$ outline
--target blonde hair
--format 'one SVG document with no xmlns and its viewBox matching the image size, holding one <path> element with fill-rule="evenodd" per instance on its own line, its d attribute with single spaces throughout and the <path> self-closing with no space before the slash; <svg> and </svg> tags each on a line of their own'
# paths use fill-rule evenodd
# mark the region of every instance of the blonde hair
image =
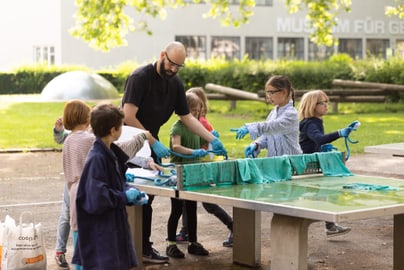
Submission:
<svg viewBox="0 0 404 270">
<path fill-rule="evenodd" d="M 190 111 L 195 108 L 198 108 L 198 106 L 201 110 L 203 107 L 203 103 L 201 99 L 195 94 L 190 92 L 187 92 L 186 95 L 186 100 Z M 199 115 L 198 116 L 199 118 Z"/>
<path fill-rule="evenodd" d="M 199 97 L 202 102 L 202 106 L 201 115 L 205 116 L 207 112 L 208 108 L 208 101 L 207 96 L 203 88 L 201 87 L 194 87 L 189 89 L 185 92 L 189 93 L 193 93 Z"/>
<path fill-rule="evenodd" d="M 314 90 L 312 91 L 306 92 L 302 97 L 300 102 L 298 111 L 300 120 L 301 119 L 305 119 L 310 118 L 315 116 L 315 112 L 317 104 L 320 101 L 329 101 L 329 99 L 325 92 L 321 90 Z"/>
<path fill-rule="evenodd" d="M 73 99 L 75 100 L 71 100 L 67 101 L 64 107 L 63 119 L 62 121 L 65 129 L 72 130 L 79 125 L 85 124 L 89 124 L 90 122 L 90 115 L 91 109 L 89 105 L 82 101 L 77 99 Z"/>
</svg>

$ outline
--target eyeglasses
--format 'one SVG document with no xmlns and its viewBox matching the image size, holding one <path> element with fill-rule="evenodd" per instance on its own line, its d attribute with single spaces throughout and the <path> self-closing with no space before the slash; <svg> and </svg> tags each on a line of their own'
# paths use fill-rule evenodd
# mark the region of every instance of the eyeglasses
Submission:
<svg viewBox="0 0 404 270">
<path fill-rule="evenodd" d="M 329 102 L 327 101 L 320 101 L 315 104 L 319 105 L 328 105 Z"/>
<path fill-rule="evenodd" d="M 168 63 L 170 67 L 176 67 L 178 69 L 185 67 L 185 65 L 183 64 L 178 64 L 174 62 L 171 60 L 170 59 L 165 51 L 165 56 L 168 61 Z"/>
<path fill-rule="evenodd" d="M 285 89 L 275 89 L 277 90 L 265 91 L 265 95 L 267 96 L 271 96 L 275 94 L 284 90 Z"/>
</svg>

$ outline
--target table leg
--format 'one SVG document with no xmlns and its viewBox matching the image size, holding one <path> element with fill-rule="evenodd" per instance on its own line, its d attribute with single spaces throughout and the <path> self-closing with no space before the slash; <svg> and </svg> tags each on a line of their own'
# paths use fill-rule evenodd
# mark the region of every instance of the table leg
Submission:
<svg viewBox="0 0 404 270">
<path fill-rule="evenodd" d="M 394 215 L 394 223 L 393 244 L 393 269 L 395 270 L 399 270 L 404 269 L 404 258 L 403 254 L 404 250 L 404 214 L 399 214 L 401 215 Z"/>
<path fill-rule="evenodd" d="M 271 228 L 271 269 L 294 270 L 307 270 L 308 268 L 307 262 L 308 240 L 308 227 L 314 220 L 275 214 L 274 214 L 272 219 Z"/>
<path fill-rule="evenodd" d="M 136 253 L 138 264 L 139 264 L 138 269 L 142 269 L 143 265 L 142 258 L 142 219 L 143 207 L 141 206 L 127 206 L 126 208 L 128 215 L 128 220 L 134 245 Z"/>
<path fill-rule="evenodd" d="M 233 262 L 238 264 L 250 266 L 255 267 L 259 265 L 261 260 L 261 212 L 253 210 L 237 208 L 238 207 L 233 207 Z"/>
</svg>

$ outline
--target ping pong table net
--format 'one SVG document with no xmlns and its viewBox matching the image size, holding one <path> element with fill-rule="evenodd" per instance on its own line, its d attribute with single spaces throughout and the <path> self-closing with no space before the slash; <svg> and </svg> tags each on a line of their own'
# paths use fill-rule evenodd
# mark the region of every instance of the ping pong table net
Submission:
<svg viewBox="0 0 404 270">
<path fill-rule="evenodd" d="M 323 152 L 310 154 L 294 155 L 287 155 L 275 157 L 238 159 L 234 160 L 227 160 L 216 162 L 210 162 L 187 164 L 177 165 L 177 172 L 178 181 L 177 188 L 182 189 L 193 186 L 216 185 L 232 185 L 250 183 L 268 183 L 291 180 L 294 175 L 312 174 L 321 173 L 326 176 L 348 176 L 352 175 L 350 171 L 344 165 L 342 152 Z"/>
</svg>

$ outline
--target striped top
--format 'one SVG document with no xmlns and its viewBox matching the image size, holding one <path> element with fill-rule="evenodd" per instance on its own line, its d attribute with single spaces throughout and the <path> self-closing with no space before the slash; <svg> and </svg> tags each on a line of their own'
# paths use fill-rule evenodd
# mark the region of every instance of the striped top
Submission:
<svg viewBox="0 0 404 270">
<path fill-rule="evenodd" d="M 249 131 L 250 136 L 258 145 L 258 152 L 263 148 L 267 148 L 267 157 L 286 155 L 294 155 L 303 153 L 298 142 L 299 136 L 299 129 L 298 114 L 296 110 L 293 106 L 293 102 L 291 99 L 285 106 L 281 107 L 276 106 L 270 113 L 267 118 L 266 121 L 262 122 L 247 123 L 245 124 Z"/>
</svg>

